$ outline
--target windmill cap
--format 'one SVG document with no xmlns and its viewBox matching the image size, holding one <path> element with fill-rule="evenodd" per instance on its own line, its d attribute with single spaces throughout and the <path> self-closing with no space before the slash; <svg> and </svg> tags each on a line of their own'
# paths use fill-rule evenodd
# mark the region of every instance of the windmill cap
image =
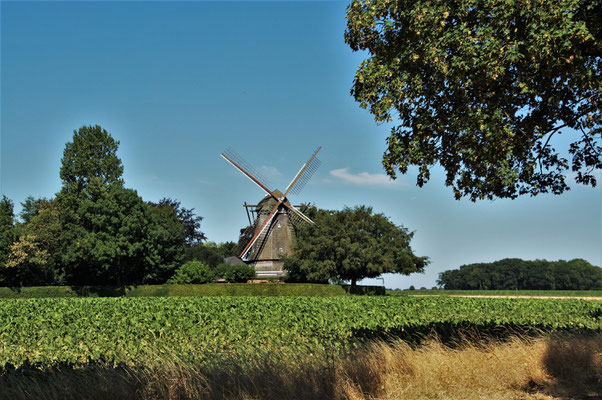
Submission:
<svg viewBox="0 0 602 400">
<path fill-rule="evenodd" d="M 278 202 L 277 198 L 280 198 L 283 196 L 283 193 L 278 190 L 275 190 L 271 192 L 273 193 L 273 194 L 276 198 L 275 198 L 271 195 L 267 195 L 257 204 L 256 211 L 264 210 L 267 209 L 271 209 L 276 206 Z M 285 199 L 285 203 L 290 205 L 288 199 Z"/>
</svg>

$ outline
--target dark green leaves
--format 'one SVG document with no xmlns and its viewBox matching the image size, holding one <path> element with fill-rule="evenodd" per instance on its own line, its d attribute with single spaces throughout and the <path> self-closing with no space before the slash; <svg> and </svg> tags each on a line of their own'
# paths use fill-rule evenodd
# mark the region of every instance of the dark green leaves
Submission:
<svg viewBox="0 0 602 400">
<path fill-rule="evenodd" d="M 129 284 L 141 282 L 147 270 L 162 260 L 154 247 L 153 232 L 155 220 L 149 206 L 142 201 L 135 191 L 116 185 L 106 187 L 91 185 L 88 191 L 92 198 L 73 198 L 73 193 L 61 193 L 58 197 L 61 212 L 62 234 L 61 238 L 62 246 L 61 256 L 67 282 L 71 284 L 93 284 L 116 285 Z"/>
<path fill-rule="evenodd" d="M 40 299 L 4 299 L 0 304 L 0 366 L 10 363 L 18 366 L 24 362 L 52 364 L 64 361 L 84 363 L 90 360 L 136 364 L 159 362 L 169 356 L 208 362 L 230 357 L 244 358 L 278 353 L 298 356 L 312 352 L 327 351 L 333 355 L 357 345 L 371 335 L 426 334 L 437 328 L 443 334 L 454 328 L 492 329 L 501 325 L 509 327 L 533 326 L 545 331 L 564 330 L 587 330 L 598 332 L 602 329 L 599 302 L 578 300 L 533 299 L 476 299 L 439 297 L 423 298 L 397 297 L 175 297 Z"/>
<path fill-rule="evenodd" d="M 210 283 L 212 280 L 212 272 L 209 267 L 201 261 L 194 260 L 185 263 L 175 271 L 175 274 L 167 282 L 171 284 L 201 284 Z"/>
<path fill-rule="evenodd" d="M 201 218 L 192 216 L 191 210 L 179 209 L 179 202 L 172 200 L 152 206 L 142 201 L 135 190 L 124 188 L 122 179 L 123 167 L 116 154 L 119 142 L 99 126 L 91 127 L 84 126 L 74 133 L 73 141 L 66 144 L 60 172 L 63 186 L 56 199 L 60 229 L 59 251 L 60 259 L 57 263 L 61 268 L 65 283 L 80 285 L 115 285 L 138 284 L 144 282 L 166 282 L 182 259 L 187 232 L 184 223 L 180 221 L 178 211 L 182 211 L 196 229 Z M 202 233 L 194 231 L 197 240 Z"/>
<path fill-rule="evenodd" d="M 85 191 L 93 181 L 98 185 L 123 185 L 123 167 L 121 161 L 116 154 L 120 142 L 115 140 L 103 129 L 97 125 L 93 126 L 83 126 L 78 131 L 74 131 L 73 141 L 67 143 L 63 154 L 60 176 L 63 183 L 63 189 L 80 194 Z"/>
<path fill-rule="evenodd" d="M 361 206 L 340 211 L 321 210 L 314 208 L 305 211 L 315 221 L 315 225 L 301 226 L 298 230 L 296 247 L 292 255 L 285 258 L 284 268 L 289 272 L 290 280 L 306 282 L 321 282 L 349 280 L 354 284 L 357 280 L 368 277 L 376 277 L 388 272 L 408 274 L 422 271 L 427 263 L 426 257 L 418 257 L 413 254 L 409 243 L 412 235 L 406 228 L 396 226 L 381 214 L 374 214 L 370 207 Z"/>
<path fill-rule="evenodd" d="M 577 182 L 595 186 L 593 171 L 602 168 L 602 113 L 602 36 L 601 31 L 602 7 L 599 1 L 560 0 L 541 2 L 522 0 L 495 2 L 480 0 L 449 1 L 355 0 L 348 7 L 345 40 L 353 50 L 366 50 L 370 56 L 358 68 L 351 93 L 363 108 L 368 108 L 378 122 L 398 119 L 399 125 L 392 129 L 383 161 L 387 174 L 405 173 L 411 164 L 419 167 L 417 182 L 420 187 L 428 180 L 430 167 L 438 163 L 447 171 L 446 185 L 451 186 L 457 199 L 467 195 L 471 200 L 551 192 L 559 194 L 566 190 L 565 173 L 570 166 L 577 174 Z M 569 151 L 573 156 L 572 164 L 551 147 L 550 138 L 562 132 L 576 137 Z"/>
<path fill-rule="evenodd" d="M 541 260 L 529 261 L 518 259 L 504 259 L 495 262 L 464 265 L 457 269 L 445 271 L 439 274 L 438 284 L 448 290 L 460 289 L 501 290 L 602 290 L 602 269 L 581 259 L 552 261 Z"/>
</svg>

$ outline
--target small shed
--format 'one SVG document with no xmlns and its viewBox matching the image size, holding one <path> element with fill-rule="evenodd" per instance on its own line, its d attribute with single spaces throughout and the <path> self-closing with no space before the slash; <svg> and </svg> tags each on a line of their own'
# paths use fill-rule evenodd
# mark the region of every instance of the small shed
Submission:
<svg viewBox="0 0 602 400">
<path fill-rule="evenodd" d="M 236 256 L 232 256 L 230 257 L 224 257 L 223 262 L 230 265 L 246 265 L 246 263 Z"/>
</svg>

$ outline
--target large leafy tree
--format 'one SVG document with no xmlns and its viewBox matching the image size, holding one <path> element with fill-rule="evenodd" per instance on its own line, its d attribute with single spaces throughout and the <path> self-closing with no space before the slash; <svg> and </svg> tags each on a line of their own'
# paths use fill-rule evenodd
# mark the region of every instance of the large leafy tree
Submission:
<svg viewBox="0 0 602 400">
<path fill-rule="evenodd" d="M 446 170 L 446 185 L 452 188 L 457 199 L 466 196 L 471 199 L 514 198 L 520 194 L 561 193 L 569 189 L 565 181 L 567 168 L 574 170 L 577 183 L 596 186 L 595 169 L 602 169 L 602 9 L 601 0 L 555 0 L 545 1 L 523 0 L 494 1 L 484 0 L 353 0 L 348 8 L 345 40 L 353 50 L 365 50 L 369 56 L 357 69 L 351 93 L 363 108 L 368 108 L 378 122 L 398 120 L 388 139 L 382 165 L 393 179 L 398 172 L 406 173 L 409 166 L 418 166 L 417 184 L 421 186 L 429 180 L 431 167 L 438 163 Z M 561 134 L 571 137 L 570 161 L 552 146 L 552 138 Z"/>
<path fill-rule="evenodd" d="M 346 208 L 341 211 L 321 210 L 311 206 L 304 211 L 316 223 L 312 225 L 301 225 L 297 231 L 297 243 L 293 253 L 284 259 L 284 268 L 288 271 L 290 280 L 297 281 L 326 283 L 330 280 L 341 281 L 350 281 L 353 287 L 359 279 L 377 277 L 384 273 L 396 273 L 407 274 L 423 271 L 428 262 L 427 258 L 415 256 L 409 244 L 413 234 L 403 227 L 394 225 L 384 214 L 374 214 L 372 208 L 363 206 L 352 208 Z"/>
<path fill-rule="evenodd" d="M 56 198 L 61 229 L 60 244 L 61 261 L 66 282 L 70 284 L 128 284 L 141 282 L 148 271 L 161 263 L 161 255 L 155 248 L 154 238 L 161 237 L 156 228 L 157 221 L 147 204 L 143 202 L 134 190 L 123 188 L 123 165 L 117 156 L 118 142 L 99 126 L 85 126 L 74 132 L 73 141 L 67 143 L 63 155 L 60 173 L 63 185 Z"/>
<path fill-rule="evenodd" d="M 149 249 L 154 259 L 161 260 L 149 267 L 144 277 L 144 283 L 164 283 L 172 276 L 174 272 L 181 264 L 184 258 L 187 229 L 178 216 L 178 209 L 174 208 L 172 204 L 161 202 L 159 204 L 149 203 L 147 204 L 153 220 L 149 231 L 149 239 L 151 243 Z"/>
<path fill-rule="evenodd" d="M 150 209 L 134 191 L 118 185 L 104 186 L 96 183 L 89 186 L 87 193 L 91 198 L 75 199 L 67 205 L 63 212 L 69 212 L 68 216 L 62 215 L 62 262 L 65 269 L 65 278 L 67 283 L 81 285 L 119 285 L 141 283 L 148 270 L 154 269 L 161 261 L 160 254 L 155 252 L 152 231 L 157 226 Z"/>
</svg>

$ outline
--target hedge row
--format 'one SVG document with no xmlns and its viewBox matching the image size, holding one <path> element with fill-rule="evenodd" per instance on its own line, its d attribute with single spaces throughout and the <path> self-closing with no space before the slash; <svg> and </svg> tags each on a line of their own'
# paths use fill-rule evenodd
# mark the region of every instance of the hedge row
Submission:
<svg viewBox="0 0 602 400">
<path fill-rule="evenodd" d="M 385 295 L 385 287 L 373 286 L 357 286 L 353 289 L 346 285 L 306 284 L 290 284 L 241 284 L 163 285 L 144 285 L 127 287 L 87 286 L 82 287 L 64 286 L 30 287 L 16 288 L 0 287 L 0 298 L 48 298 L 71 297 L 153 297 L 176 296 L 332 296 L 359 295 Z"/>
</svg>

